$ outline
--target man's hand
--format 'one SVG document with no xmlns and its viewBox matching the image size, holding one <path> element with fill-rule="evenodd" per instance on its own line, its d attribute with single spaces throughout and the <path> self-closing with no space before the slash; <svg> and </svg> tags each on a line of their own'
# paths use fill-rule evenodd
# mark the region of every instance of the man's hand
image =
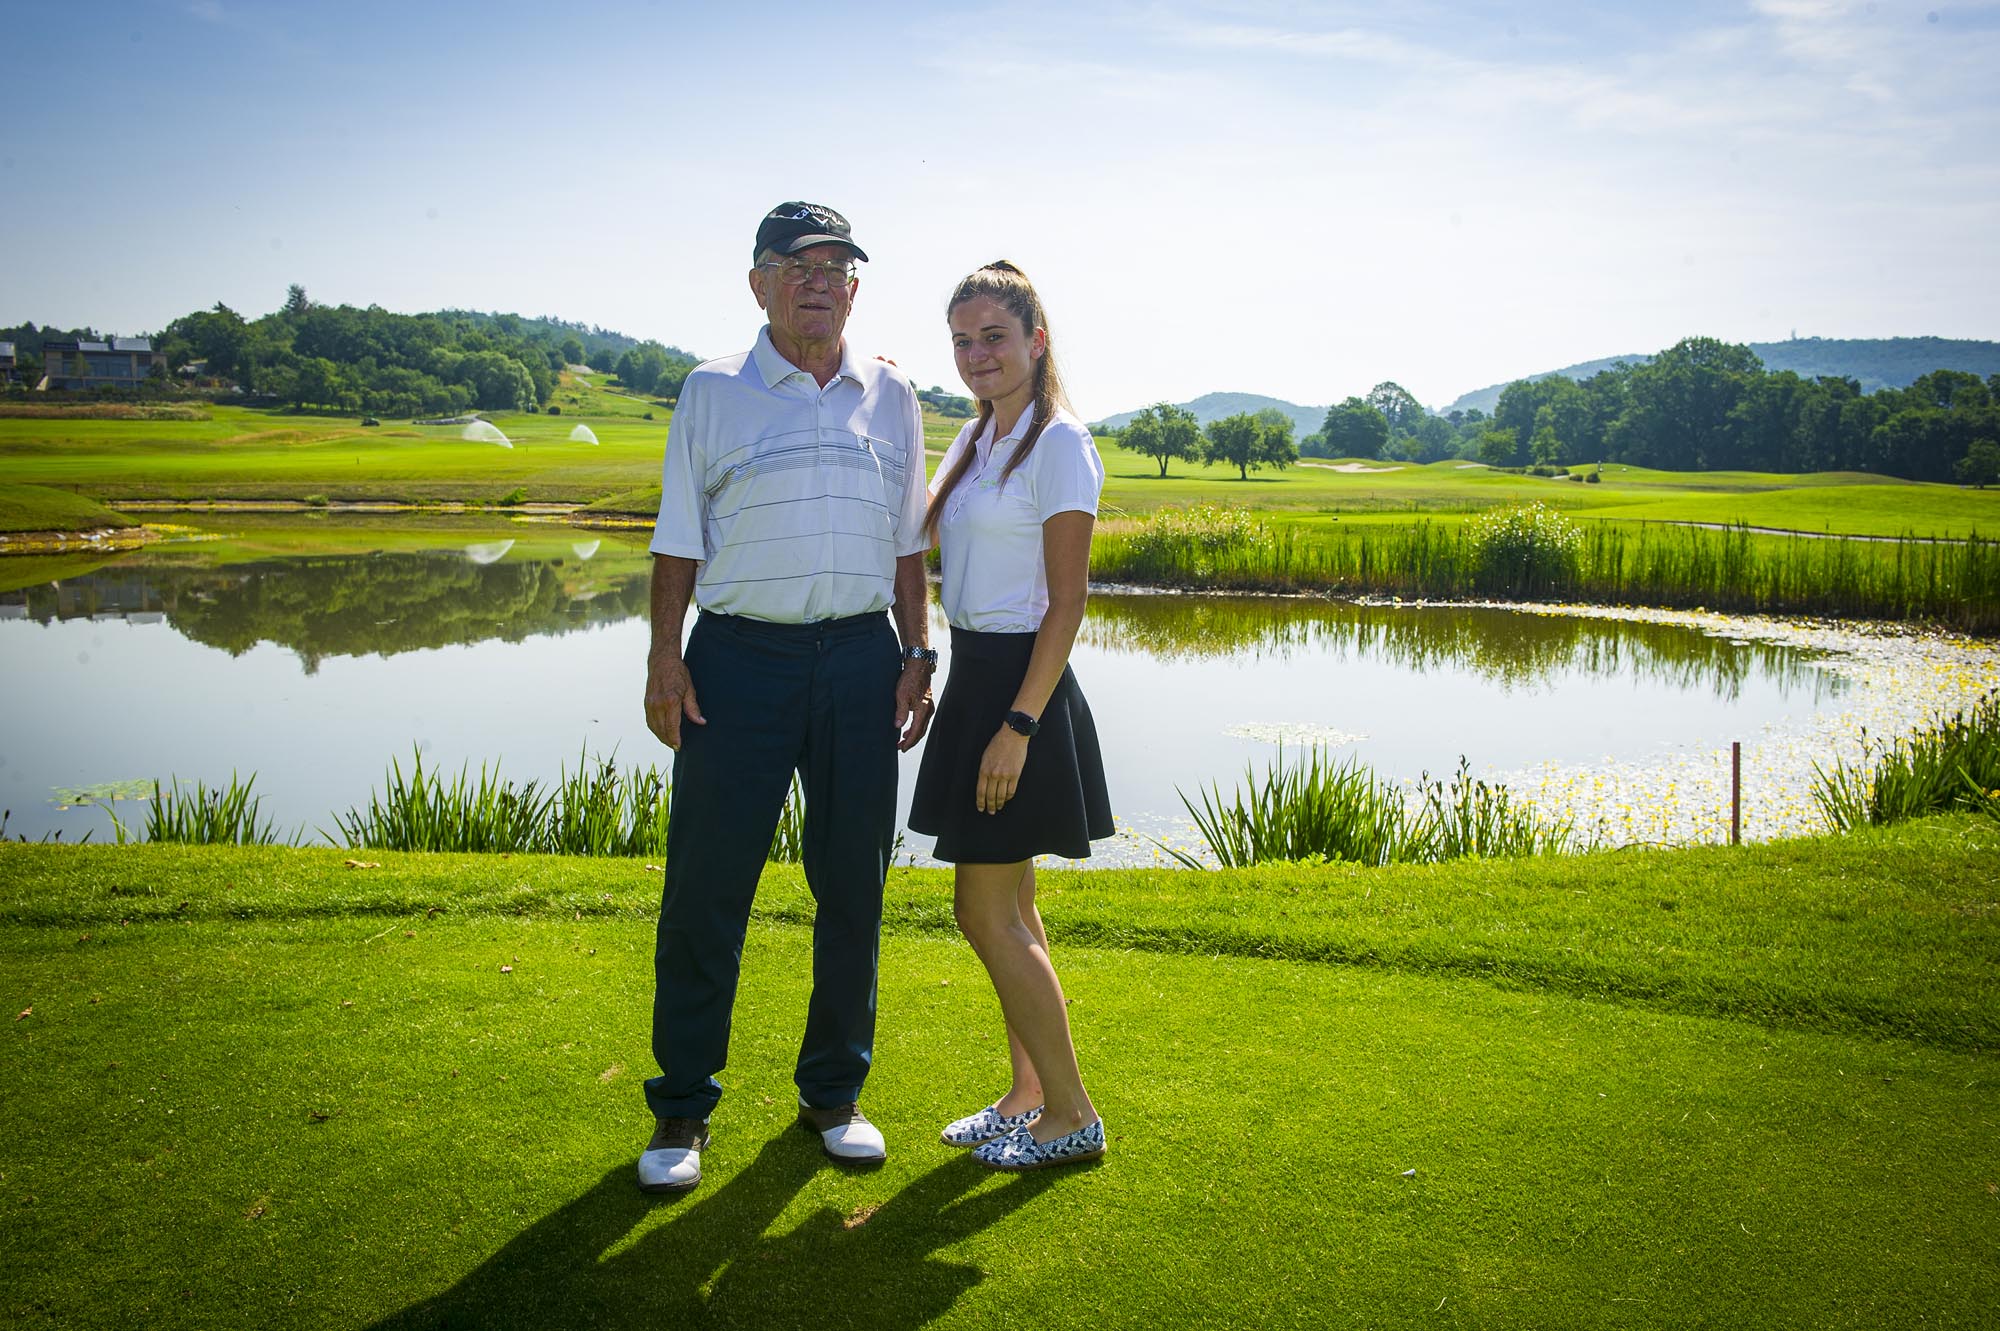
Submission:
<svg viewBox="0 0 2000 1331">
<path fill-rule="evenodd" d="M 676 750 L 680 747 L 682 718 L 697 725 L 705 725 L 686 666 L 678 655 L 650 658 L 644 702 L 645 715 L 649 729 L 667 747 Z"/>
<path fill-rule="evenodd" d="M 922 661 L 907 661 L 896 685 L 896 726 L 901 735 L 898 745 L 899 751 L 907 751 L 920 742 L 926 732 L 934 710 L 930 686 L 931 667 Z"/>
</svg>

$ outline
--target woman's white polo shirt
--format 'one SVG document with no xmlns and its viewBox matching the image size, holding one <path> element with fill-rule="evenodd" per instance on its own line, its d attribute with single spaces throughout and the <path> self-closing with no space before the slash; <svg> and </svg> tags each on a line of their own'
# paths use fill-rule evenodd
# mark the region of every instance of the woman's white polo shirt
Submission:
<svg viewBox="0 0 2000 1331">
<path fill-rule="evenodd" d="M 1002 484 L 1000 477 L 1034 420 L 1032 406 L 1005 436 L 996 441 L 991 419 L 975 440 L 976 418 L 962 429 L 937 468 L 937 478 L 945 478 L 968 448 L 973 454 L 966 471 L 948 497 L 938 525 L 942 562 L 942 604 L 949 622 L 960 629 L 995 632 L 1032 632 L 1038 630 L 1049 605 L 1043 550 L 1043 522 L 1060 512 L 1079 511 L 1095 514 L 1104 479 L 1103 464 L 1087 428 L 1069 412 L 1058 409 L 1023 462 Z"/>
</svg>

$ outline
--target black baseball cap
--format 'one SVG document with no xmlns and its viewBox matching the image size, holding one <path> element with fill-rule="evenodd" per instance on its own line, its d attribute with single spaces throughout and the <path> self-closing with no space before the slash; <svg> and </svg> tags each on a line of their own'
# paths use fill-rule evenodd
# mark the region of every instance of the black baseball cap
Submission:
<svg viewBox="0 0 2000 1331">
<path fill-rule="evenodd" d="M 820 205 L 794 201 L 781 204 L 768 213 L 758 227 L 752 260 L 768 249 L 782 255 L 789 255 L 815 245 L 831 243 L 843 245 L 850 249 L 858 259 L 866 261 L 869 256 L 852 240 L 850 224 L 840 213 Z"/>
</svg>

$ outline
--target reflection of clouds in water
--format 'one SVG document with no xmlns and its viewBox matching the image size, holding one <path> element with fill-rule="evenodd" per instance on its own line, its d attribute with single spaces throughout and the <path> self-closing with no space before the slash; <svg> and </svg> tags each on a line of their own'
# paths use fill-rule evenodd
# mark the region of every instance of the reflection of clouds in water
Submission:
<svg viewBox="0 0 2000 1331">
<path fill-rule="evenodd" d="M 1253 722 L 1226 727 L 1222 734 L 1267 743 L 1304 747 L 1316 746 L 1337 747 L 1363 742 L 1369 737 L 1365 734 L 1344 731 L 1327 725 L 1308 722 L 1281 722 L 1265 723 Z"/>
<path fill-rule="evenodd" d="M 515 543 L 513 539 L 508 540 L 469 544 L 464 549 L 465 556 L 472 562 L 481 565 L 489 565 L 497 562 L 511 550 Z"/>
<path fill-rule="evenodd" d="M 1824 654 L 1817 667 L 1845 681 L 1844 706 L 1774 723 L 1742 739 L 1742 837 L 1749 842 L 1825 833 L 1829 828 L 1812 795 L 1819 770 L 1864 763 L 1863 734 L 1878 745 L 1929 727 L 2000 686 L 2000 644 L 1975 639 L 1915 633 L 1897 625 L 1840 625 L 1659 610 L 1541 607 L 1530 612 L 1683 624 L 1735 639 L 1800 647 Z M 1726 747 L 1671 750 L 1649 760 L 1544 765 L 1487 776 L 1540 808 L 1571 819 L 1579 833 L 1605 844 L 1727 842 L 1730 829 L 1730 750 Z"/>
</svg>

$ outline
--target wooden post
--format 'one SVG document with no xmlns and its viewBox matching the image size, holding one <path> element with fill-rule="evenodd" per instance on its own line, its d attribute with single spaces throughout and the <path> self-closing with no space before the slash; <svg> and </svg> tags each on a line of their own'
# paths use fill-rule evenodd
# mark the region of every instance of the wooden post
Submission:
<svg viewBox="0 0 2000 1331">
<path fill-rule="evenodd" d="M 1732 846 L 1740 844 L 1741 820 L 1741 741 L 1732 741 L 1731 752 L 1731 829 L 1730 843 Z"/>
</svg>

